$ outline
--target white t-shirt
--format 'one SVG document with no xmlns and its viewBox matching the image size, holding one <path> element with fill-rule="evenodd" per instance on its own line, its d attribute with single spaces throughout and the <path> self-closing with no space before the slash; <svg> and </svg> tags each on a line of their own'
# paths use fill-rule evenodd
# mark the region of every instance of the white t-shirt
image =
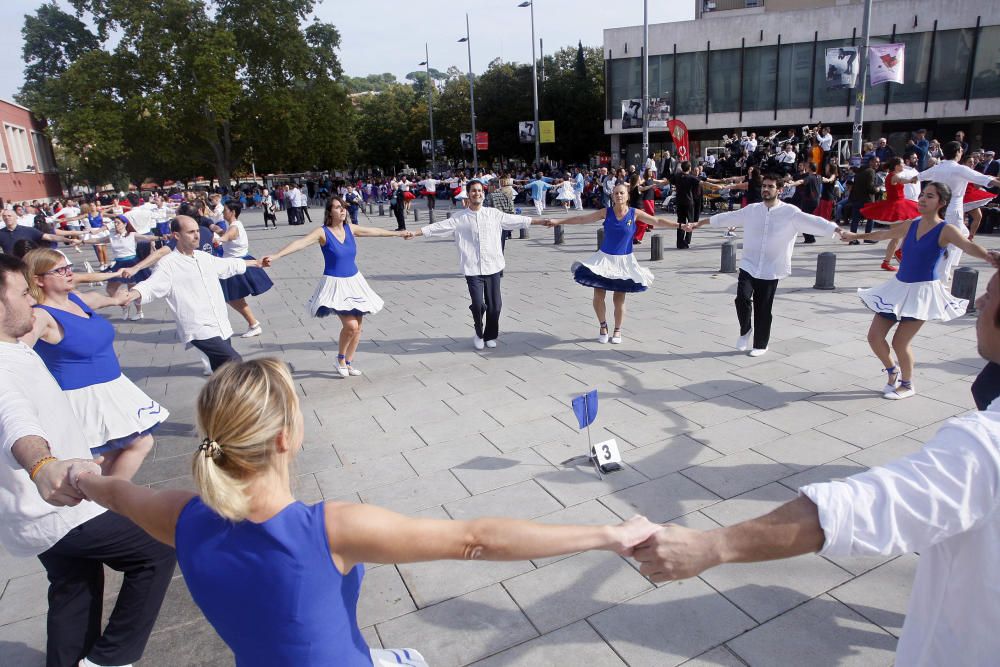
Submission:
<svg viewBox="0 0 1000 667">
<path fill-rule="evenodd" d="M 952 190 L 952 197 L 946 210 L 945 219 L 948 223 L 961 226 L 964 216 L 963 200 L 968 182 L 981 187 L 986 186 L 992 181 L 992 177 L 973 170 L 952 160 L 944 160 L 938 164 L 920 173 L 919 177 L 921 181 L 932 181 L 944 183 Z"/>
<path fill-rule="evenodd" d="M 130 221 L 137 233 L 145 235 L 151 231 L 153 224 L 154 209 L 150 209 L 143 206 L 133 208 L 125 214 L 126 218 Z"/>
<path fill-rule="evenodd" d="M 249 240 L 242 222 L 236 220 L 228 226 L 233 229 L 235 227 L 238 231 L 237 237 L 231 241 L 223 242 L 223 256 L 227 258 L 237 258 L 241 259 L 249 254 Z"/>
<path fill-rule="evenodd" d="M 904 183 L 903 188 L 904 198 L 917 202 L 921 189 L 919 181 L 912 183 Z M 919 172 L 915 169 L 904 165 L 898 177 L 902 180 L 908 180 L 913 178 L 919 176 Z"/>
</svg>

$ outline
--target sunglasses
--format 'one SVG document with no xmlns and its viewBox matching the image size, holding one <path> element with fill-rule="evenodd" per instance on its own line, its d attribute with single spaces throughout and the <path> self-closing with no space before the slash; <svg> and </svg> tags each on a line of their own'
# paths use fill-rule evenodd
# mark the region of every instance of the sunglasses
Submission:
<svg viewBox="0 0 1000 667">
<path fill-rule="evenodd" d="M 67 264 L 53 269 L 40 275 L 58 275 L 66 277 L 72 275 L 73 271 L 72 265 Z"/>
</svg>

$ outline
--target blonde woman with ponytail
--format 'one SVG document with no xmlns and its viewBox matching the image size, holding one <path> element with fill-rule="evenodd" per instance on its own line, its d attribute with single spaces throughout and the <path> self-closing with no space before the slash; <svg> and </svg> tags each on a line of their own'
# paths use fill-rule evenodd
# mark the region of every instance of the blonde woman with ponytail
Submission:
<svg viewBox="0 0 1000 667">
<path fill-rule="evenodd" d="M 74 467 L 69 478 L 84 496 L 132 520 L 155 538 L 176 548 L 179 565 L 194 600 L 235 655 L 238 666 L 354 667 L 396 664 L 424 664 L 417 651 L 369 651 L 357 623 L 356 608 L 365 562 L 392 564 L 446 559 L 485 560 L 526 560 L 595 549 L 610 550 L 625 555 L 660 527 L 639 516 L 615 526 L 545 525 L 521 520 L 486 518 L 462 521 L 411 518 L 371 505 L 328 501 L 309 506 L 293 499 L 290 467 L 303 442 L 303 420 L 291 375 L 283 361 L 266 358 L 226 364 L 209 380 L 198 397 L 197 416 L 204 437 L 194 455 L 193 470 L 198 495 L 178 490 L 154 490 L 94 474 L 91 467 Z"/>
</svg>

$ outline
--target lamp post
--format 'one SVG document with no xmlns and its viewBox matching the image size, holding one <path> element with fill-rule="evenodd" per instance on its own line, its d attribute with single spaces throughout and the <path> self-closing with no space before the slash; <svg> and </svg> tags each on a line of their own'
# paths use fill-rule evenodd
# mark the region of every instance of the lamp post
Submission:
<svg viewBox="0 0 1000 667">
<path fill-rule="evenodd" d="M 537 61 L 535 53 L 535 34 L 534 25 L 533 0 L 526 0 L 518 5 L 519 8 L 530 7 L 531 25 L 532 57 L 533 109 L 534 114 L 535 156 L 535 160 L 536 168 L 540 168 L 540 138 L 539 115 L 538 90 Z"/>
<path fill-rule="evenodd" d="M 436 177 L 437 172 L 436 167 L 436 147 L 434 135 L 433 120 L 431 80 L 429 61 L 429 53 L 427 44 L 425 41 L 425 61 L 418 64 L 426 66 L 428 101 L 429 120 L 431 143 L 431 178 Z"/>
<path fill-rule="evenodd" d="M 642 71 L 642 114 L 643 118 L 642 131 L 642 149 L 641 164 L 644 164 L 649 154 L 648 99 L 649 101 L 648 78 L 648 52 L 649 48 L 648 39 L 648 0 L 644 0 L 643 5 L 643 48 Z"/>
<path fill-rule="evenodd" d="M 459 44 L 463 42 L 467 44 L 469 71 L 468 76 L 470 88 L 470 107 L 473 151 L 474 167 L 474 174 L 478 169 L 478 156 L 476 136 L 476 118 L 474 100 L 474 77 L 472 69 L 471 52 L 471 44 L 468 13 L 466 15 L 467 32 L 466 36 L 458 40 Z"/>
</svg>

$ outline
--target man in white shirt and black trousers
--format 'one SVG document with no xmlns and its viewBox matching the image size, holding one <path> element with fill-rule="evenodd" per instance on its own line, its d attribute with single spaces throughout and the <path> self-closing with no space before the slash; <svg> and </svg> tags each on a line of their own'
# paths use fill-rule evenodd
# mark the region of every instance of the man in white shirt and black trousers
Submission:
<svg viewBox="0 0 1000 667">
<path fill-rule="evenodd" d="M 33 349 L 17 340 L 32 330 L 34 313 L 22 262 L 9 255 L 0 256 L 0 543 L 13 557 L 39 557 L 49 580 L 48 599 L 46 665 L 50 667 L 127 666 L 141 658 L 175 569 L 174 550 L 154 540 L 127 519 L 90 502 L 73 488 L 67 472 L 75 462 L 102 474 L 81 434 L 82 429 L 66 396 Z M 125 576 L 109 621 L 102 631 L 105 563 Z"/>
<path fill-rule="evenodd" d="M 496 348 L 499 329 L 499 322 L 502 304 L 500 285 L 505 262 L 502 250 L 501 237 L 503 231 L 526 228 L 534 224 L 551 226 L 554 222 L 549 219 L 535 219 L 525 216 L 506 214 L 495 208 L 484 207 L 485 189 L 483 181 L 473 180 L 467 184 L 468 207 L 449 218 L 423 227 L 415 232 L 413 236 L 438 237 L 453 236 L 459 253 L 461 267 L 466 279 L 472 303 L 470 307 L 473 316 L 476 335 L 473 340 L 475 349 L 481 350 L 485 347 Z"/>
<path fill-rule="evenodd" d="M 778 197 L 783 177 L 773 174 L 765 174 L 762 179 L 762 202 L 749 205 L 736 211 L 717 214 L 706 220 L 685 225 L 684 229 L 690 231 L 706 224 L 724 228 L 744 226 L 743 254 L 740 261 L 735 305 L 740 325 L 740 336 L 736 345 L 739 350 L 744 351 L 750 348 L 750 338 L 753 333 L 752 349 L 748 352 L 750 356 L 761 356 L 767 352 L 772 320 L 772 305 L 779 280 L 790 275 L 792 253 L 797 236 L 801 233 L 819 236 L 839 236 L 840 231 L 836 224 L 817 216 L 805 213 L 795 206 L 781 201 Z"/>
<path fill-rule="evenodd" d="M 640 572 L 655 582 L 684 579 L 723 563 L 774 560 L 815 552 L 828 557 L 884 557 L 918 551 L 920 558 L 895 658 L 895 665 L 993 667 L 1000 656 L 1000 467 L 1000 400 L 994 400 L 986 410 L 949 419 L 919 452 L 842 480 L 810 484 L 799 489 L 799 497 L 766 515 L 723 528 L 703 532 L 670 525 L 633 550 L 635 558 L 642 563 Z M 985 294 L 978 299 L 977 342 L 979 355 L 993 363 L 1000 362 L 1000 274 L 993 274 Z"/>
<path fill-rule="evenodd" d="M 212 372 L 229 360 L 242 360 L 229 341 L 233 334 L 223 293 L 219 281 L 245 272 L 248 266 L 261 267 L 259 260 L 247 260 L 236 258 L 219 258 L 198 249 L 200 240 L 199 224 L 192 217 L 180 215 L 171 222 L 172 235 L 176 245 L 175 249 L 160 260 L 151 277 L 133 287 L 122 297 L 121 306 L 140 299 L 144 305 L 158 298 L 165 298 L 176 319 L 178 334 L 183 343 L 192 345 L 208 357 Z"/>
</svg>

